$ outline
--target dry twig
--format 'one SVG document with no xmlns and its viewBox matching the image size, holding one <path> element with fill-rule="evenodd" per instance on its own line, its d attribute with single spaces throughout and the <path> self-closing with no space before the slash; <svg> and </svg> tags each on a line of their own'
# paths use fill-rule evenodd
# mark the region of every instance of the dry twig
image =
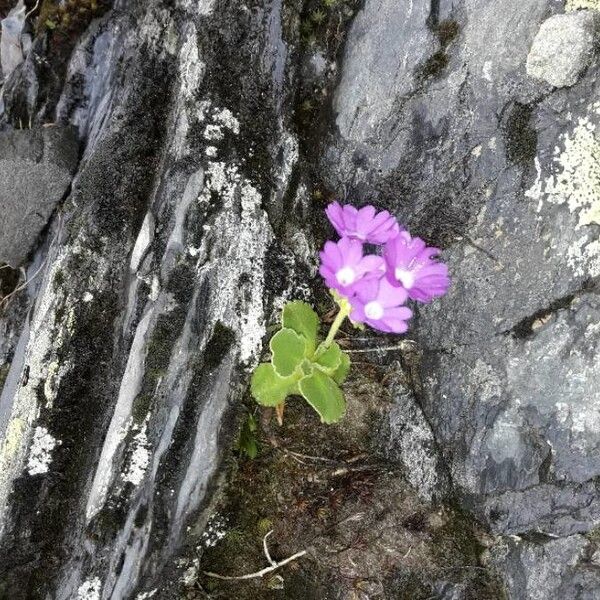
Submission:
<svg viewBox="0 0 600 600">
<path fill-rule="evenodd" d="M 204 575 L 213 578 L 230 581 L 245 580 L 256 578 L 261 578 L 270 573 L 299 558 L 307 554 L 306 550 L 301 551 L 279 562 L 273 561 L 270 555 L 267 544 L 267 537 L 273 533 L 272 530 L 267 533 L 263 539 L 263 546 L 265 555 L 270 564 L 270 566 L 256 572 L 239 576 L 231 576 L 221 575 L 216 573 L 204 571 Z"/>
</svg>

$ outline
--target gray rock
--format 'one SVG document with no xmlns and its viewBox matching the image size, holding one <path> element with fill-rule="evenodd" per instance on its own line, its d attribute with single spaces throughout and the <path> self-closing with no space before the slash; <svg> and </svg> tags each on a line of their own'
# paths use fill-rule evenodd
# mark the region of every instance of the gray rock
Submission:
<svg viewBox="0 0 600 600">
<path fill-rule="evenodd" d="M 352 42 L 347 46 L 344 70 L 335 96 L 335 108 L 338 113 L 336 123 L 343 137 L 354 140 L 362 140 L 376 134 L 380 123 L 393 114 L 397 99 L 409 93 L 416 84 L 417 69 L 436 49 L 437 41 L 426 25 L 430 7 L 425 3 L 408 0 L 375 0 L 366 3 L 365 7 L 355 19 L 349 35 Z M 403 44 L 393 43 L 397 39 L 406 40 Z"/>
<path fill-rule="evenodd" d="M 387 414 L 383 429 L 381 433 L 383 450 L 388 460 L 399 461 L 404 468 L 405 475 L 408 481 L 425 501 L 439 500 L 449 492 L 448 480 L 441 461 L 435 439 L 430 427 L 415 399 L 413 392 L 399 383 L 395 383 L 390 390 L 393 398 L 393 404 Z"/>
<path fill-rule="evenodd" d="M 507 590 L 511 600 L 546 600 L 552 598 L 566 598 L 576 600 L 596 600 L 600 587 L 600 573 L 590 560 L 594 546 L 583 536 L 576 535 L 561 539 L 541 538 L 536 542 L 517 538 L 508 538 L 493 548 L 491 554 L 493 564 L 507 573 Z"/>
<path fill-rule="evenodd" d="M 369 113 L 375 120 L 366 129 L 343 129 L 330 139 L 322 170 L 333 188 L 350 181 L 347 198 L 373 201 L 394 211 L 411 230 L 443 248 L 454 280 L 449 295 L 440 301 L 419 308 L 411 331 L 423 354 L 416 387 L 420 405 L 462 500 L 498 534 L 522 534 L 535 530 L 562 537 L 592 529 L 600 517 L 598 418 L 598 305 L 600 188 L 597 172 L 599 110 L 597 72 L 591 68 L 581 74 L 575 86 L 542 96 L 539 83 L 526 75 L 526 58 L 543 19 L 558 6 L 544 0 L 487 2 L 472 0 L 450 10 L 447 3 L 427 21 L 432 31 L 439 32 L 440 14 L 456 24 L 457 35 L 446 46 L 439 70 L 423 80 L 409 78 L 410 90 L 396 94 L 391 111 L 381 111 L 377 99 L 372 112 L 349 98 L 337 98 L 338 125 L 352 122 L 352 114 Z M 392 83 L 401 69 L 371 70 L 368 64 L 382 53 L 400 54 L 406 49 L 402 38 L 387 37 L 380 45 L 382 24 L 371 18 L 366 29 L 350 31 L 341 78 L 361 71 L 372 87 L 395 95 Z M 403 420 L 397 421 L 397 437 L 386 432 L 382 445 L 395 438 L 398 455 L 403 454 Z M 536 569 L 544 570 L 546 562 L 543 552 L 535 552 Z M 353 50 L 355 45 L 365 49 L 361 55 Z"/>
<path fill-rule="evenodd" d="M 298 142 L 289 125 L 290 113 L 280 111 L 288 83 L 272 79 L 288 73 L 298 57 L 285 54 L 277 5 L 251 11 L 236 2 L 215 9 L 209 1 L 136 0 L 107 13 L 85 33 L 67 69 L 59 120 L 77 125 L 85 145 L 71 190 L 62 207 L 62 222 L 37 280 L 40 286 L 30 304 L 0 400 L 0 553 L 0 581 L 15 600 L 51 597 L 134 598 L 142 590 L 169 600 L 182 596 L 175 590 L 183 573 L 175 556 L 189 538 L 200 549 L 204 522 L 224 453 L 233 446 L 232 408 L 239 408 L 251 368 L 259 359 L 274 294 L 286 294 L 300 262 L 289 253 L 282 257 L 277 215 L 289 210 L 291 175 L 298 163 Z M 59 197 L 67 186 L 70 165 L 44 161 L 46 148 L 30 131 L 27 143 L 15 143 L 0 157 L 23 174 L 19 161 L 64 174 Z M 5 97 L 8 112 L 14 115 L 25 88 L 15 88 Z M 286 232 L 311 236 L 292 215 L 286 214 Z"/>
<path fill-rule="evenodd" d="M 0 261 L 16 267 L 24 263 L 57 204 L 63 197 L 69 186 L 78 161 L 78 142 L 74 128 L 48 127 L 47 128 L 0 133 L 0 205 L 2 212 L 0 219 Z"/>
<path fill-rule="evenodd" d="M 548 90 L 526 74 L 526 60 L 542 21 L 561 8 L 551 0 L 445 0 L 427 3 L 367 0 L 349 30 L 340 64 L 328 44 L 304 52 L 294 25 L 301 21 L 301 3 L 266 3 L 263 8 L 208 0 L 154 0 L 123 3 L 89 26 L 72 55 L 57 112 L 59 121 L 76 124 L 86 145 L 65 210 L 66 224 L 49 250 L 25 322 L 13 319 L 4 335 L 15 352 L 0 402 L 0 575 L 15 598 L 76 597 L 91 590 L 101 599 L 134 597 L 142 590 L 167 600 L 179 597 L 174 587 L 182 572 L 173 559 L 181 545 L 196 552 L 225 449 L 231 446 L 229 407 L 238 406 L 262 347 L 274 300 L 297 292 L 315 274 L 309 263 L 325 236 L 323 215 L 309 182 L 319 181 L 352 201 L 372 201 L 394 211 L 413 232 L 442 247 L 454 280 L 447 298 L 416 310 L 411 333 L 420 358 L 411 363 L 411 389 L 399 389 L 379 444 L 389 458 L 400 461 L 420 493 L 434 500 L 447 485 L 446 471 L 458 500 L 509 545 L 508 558 L 494 561 L 513 593 L 535 599 L 542 574 L 550 574 L 545 597 L 593 597 L 599 585 L 584 560 L 593 549 L 579 533 L 590 531 L 600 519 L 598 391 L 600 177 L 598 171 L 600 111 L 596 70 L 587 68 L 572 87 Z M 21 188 L 28 193 L 51 167 L 59 199 L 69 184 L 71 161 L 46 160 L 46 132 L 15 133 L 0 159 L 11 205 Z M 35 62 L 18 68 L 4 97 L 9 115 L 18 115 L 25 97 L 29 115 L 52 114 L 42 40 L 37 41 Z M 308 99 L 335 97 L 332 116 L 327 105 L 301 135 L 292 109 L 302 73 L 308 74 Z M 14 211 L 1 214 L 11 253 L 24 226 L 6 221 Z M 321 85 L 340 76 L 337 90 Z M 527 540 L 513 549 L 511 534 Z M 449 580 L 448 597 L 461 597 Z M 28 135 L 27 149 L 17 142 Z"/>
<path fill-rule="evenodd" d="M 23 33 L 25 22 L 26 7 L 23 0 L 19 0 L 17 4 L 9 13 L 5 18 L 0 21 L 0 80 L 7 79 L 12 73 L 24 60 Z M 29 37 L 27 43 L 30 43 Z"/>
<path fill-rule="evenodd" d="M 528 56 L 526 65 L 528 76 L 543 80 L 555 87 L 566 87 L 574 85 L 583 71 L 589 64 L 593 56 L 597 40 L 598 16 L 595 11 L 578 11 L 565 14 L 554 15 L 545 21 L 541 26 L 534 40 Z"/>
</svg>

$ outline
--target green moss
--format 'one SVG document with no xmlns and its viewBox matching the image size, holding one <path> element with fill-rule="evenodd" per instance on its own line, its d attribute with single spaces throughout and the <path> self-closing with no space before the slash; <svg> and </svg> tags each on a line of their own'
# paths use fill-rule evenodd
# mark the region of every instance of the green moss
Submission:
<svg viewBox="0 0 600 600">
<path fill-rule="evenodd" d="M 65 279 L 64 271 L 61 269 L 57 269 L 54 276 L 53 283 L 53 287 L 54 291 L 56 291 L 61 287 L 64 285 Z"/>
<path fill-rule="evenodd" d="M 449 60 L 447 55 L 444 50 L 439 50 L 427 59 L 423 65 L 417 70 L 417 77 L 421 80 L 439 77 L 448 64 Z"/>
<path fill-rule="evenodd" d="M 422 64 L 416 70 L 416 75 L 418 80 L 422 83 L 440 76 L 448 65 L 449 61 L 447 50 L 452 41 L 458 36 L 460 30 L 457 22 L 449 19 L 436 23 L 429 23 L 429 27 L 438 38 L 441 47 Z"/>
<path fill-rule="evenodd" d="M 517 102 L 510 108 L 505 120 L 502 128 L 504 136 L 507 156 L 512 163 L 528 163 L 534 160 L 537 150 L 537 132 L 531 125 L 531 120 L 533 109 L 531 106 L 522 104 Z"/>
<path fill-rule="evenodd" d="M 444 557 L 450 556 L 461 557 L 472 563 L 477 563 L 484 549 L 481 543 L 474 534 L 475 526 L 474 520 L 459 506 L 455 506 L 448 511 L 444 519 L 444 525 L 437 530 L 438 543 L 435 544 L 434 548 L 440 551 Z"/>
<path fill-rule="evenodd" d="M 8 373 L 10 369 L 10 364 L 5 364 L 1 366 L 0 367 L 0 392 L 1 392 L 4 386 Z"/>
<path fill-rule="evenodd" d="M 456 580 L 461 577 L 467 585 L 469 597 L 476 598 L 480 600 L 506 600 L 506 592 L 496 572 L 481 565 L 481 558 L 485 548 L 481 541 L 482 529 L 475 519 L 457 503 L 447 507 L 444 516 L 444 524 L 434 533 L 432 547 L 450 580 Z"/>
<path fill-rule="evenodd" d="M 460 30 L 458 23 L 456 21 L 448 19 L 441 22 L 434 29 L 442 46 L 444 49 L 457 37 Z"/>
<path fill-rule="evenodd" d="M 168 365 L 174 344 L 179 336 L 185 320 L 185 312 L 182 308 L 178 307 L 168 314 L 160 315 L 148 344 L 146 362 L 146 373 L 152 377 L 155 378 L 164 372 Z"/>
<path fill-rule="evenodd" d="M 155 392 L 158 380 L 166 374 L 173 348 L 181 332 L 185 319 L 185 309 L 178 307 L 170 313 L 162 315 L 158 319 L 148 345 L 145 363 L 145 370 L 140 392 L 133 402 L 132 414 L 135 422 L 140 424 L 152 408 L 155 397 Z"/>
<path fill-rule="evenodd" d="M 324 22 L 326 18 L 326 14 L 322 10 L 316 9 L 318 10 L 313 11 L 310 16 L 311 21 L 312 21 L 318 25 L 319 25 Z"/>
<path fill-rule="evenodd" d="M 166 285 L 166 290 L 171 293 L 177 302 L 183 305 L 188 304 L 191 300 L 194 292 L 195 270 L 189 263 L 181 262 L 175 266 L 170 275 Z"/>
<path fill-rule="evenodd" d="M 135 423 L 139 423 L 143 422 L 149 411 L 152 404 L 152 395 L 145 393 L 139 393 L 134 400 L 132 408 L 132 417 Z"/>
<path fill-rule="evenodd" d="M 273 523 L 270 519 L 266 518 L 261 518 L 257 524 L 257 533 L 263 538 L 267 533 L 273 529 Z"/>
<path fill-rule="evenodd" d="M 588 532 L 584 536 L 593 543 L 597 545 L 600 545 L 600 526 L 599 526 L 592 529 Z"/>
<path fill-rule="evenodd" d="M 386 588 L 394 593 L 393 597 L 399 600 L 428 600 L 438 597 L 433 587 L 430 583 L 424 582 L 422 576 L 410 570 L 406 570 L 390 578 L 386 581 Z"/>
<path fill-rule="evenodd" d="M 211 370 L 217 367 L 225 357 L 236 340 L 236 336 L 232 329 L 217 321 L 214 327 L 213 333 L 206 347 L 204 355 L 205 365 L 207 369 Z"/>
<path fill-rule="evenodd" d="M 40 33 L 47 29 L 52 31 L 57 30 L 67 30 L 79 26 L 81 21 L 88 21 L 99 14 L 105 8 L 106 2 L 103 0 L 68 0 L 63 3 L 53 0 L 44 0 L 40 7 L 37 20 L 36 32 Z"/>
</svg>

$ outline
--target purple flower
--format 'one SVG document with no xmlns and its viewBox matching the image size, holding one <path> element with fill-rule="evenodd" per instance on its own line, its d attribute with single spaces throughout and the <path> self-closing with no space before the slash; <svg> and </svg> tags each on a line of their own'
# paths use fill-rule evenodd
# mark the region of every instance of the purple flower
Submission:
<svg viewBox="0 0 600 600">
<path fill-rule="evenodd" d="M 395 218 L 387 210 L 376 213 L 376 209 L 370 205 L 358 209 L 351 205 L 340 205 L 337 201 L 330 204 L 326 209 L 327 216 L 337 232 L 342 237 L 346 237 L 373 244 L 383 244 L 394 237 L 399 233 L 400 228 Z"/>
<path fill-rule="evenodd" d="M 354 287 L 355 295 L 350 300 L 353 309 L 350 315 L 350 319 L 355 322 L 365 323 L 377 330 L 392 333 L 405 333 L 408 328 L 407 321 L 412 317 L 412 311 L 402 304 L 409 298 L 407 292 L 401 287 L 392 286 L 385 277 L 380 279 L 363 279 Z"/>
<path fill-rule="evenodd" d="M 382 277 L 385 272 L 385 263 L 381 257 L 372 255 L 363 256 L 363 246 L 361 242 L 343 236 L 337 243 L 330 241 L 326 242 L 324 249 L 320 254 L 321 262 L 320 272 L 329 288 L 335 289 L 345 296 L 353 294 L 353 285 L 363 278 Z"/>
<path fill-rule="evenodd" d="M 407 291 L 410 298 L 423 302 L 430 302 L 433 298 L 444 295 L 447 291 L 450 284 L 447 265 L 434 260 L 440 252 L 438 248 L 427 247 L 425 242 L 418 237 L 412 238 L 407 231 L 403 231 L 395 238 L 385 245 L 384 256 L 387 266 L 387 277 L 393 285 L 402 287 Z"/>
</svg>

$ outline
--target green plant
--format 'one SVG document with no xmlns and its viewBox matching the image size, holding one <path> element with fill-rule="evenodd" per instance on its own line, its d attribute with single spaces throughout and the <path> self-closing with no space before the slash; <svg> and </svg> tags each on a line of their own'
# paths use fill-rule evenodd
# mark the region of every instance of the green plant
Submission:
<svg viewBox="0 0 600 600">
<path fill-rule="evenodd" d="M 257 457 L 259 451 L 257 437 L 256 438 L 257 423 L 255 417 L 250 413 L 241 428 L 238 443 L 238 449 L 241 453 L 246 454 L 248 458 L 253 459 Z"/>
<path fill-rule="evenodd" d="M 313 11 L 311 14 L 311 20 L 318 25 L 319 25 L 326 19 L 326 15 L 323 11 L 318 9 L 318 10 Z"/>
<path fill-rule="evenodd" d="M 300 301 L 289 302 L 283 308 L 282 327 L 270 340 L 271 361 L 258 366 L 252 377 L 251 392 L 259 404 L 276 408 L 278 420 L 282 423 L 286 397 L 299 394 L 313 407 L 324 423 L 338 422 L 345 412 L 346 403 L 340 386 L 348 374 L 351 360 L 333 339 L 347 316 L 356 328 L 365 325 L 386 333 L 404 334 L 408 329 L 408 322 L 414 312 L 404 304 L 409 300 L 427 303 L 446 294 L 450 283 L 447 265 L 437 260 L 440 249 L 430 247 L 420 238 L 411 236 L 388 211 L 377 212 L 371 204 L 359 209 L 351 205 L 342 206 L 335 200 L 324 211 L 341 239 L 337 242 L 327 241 L 320 255 L 321 262 L 319 271 L 339 307 L 339 311 L 324 341 L 318 342 L 319 317 L 309 305 Z M 374 247 L 380 254 L 364 254 Z"/>
<path fill-rule="evenodd" d="M 333 339 L 343 320 L 350 314 L 350 305 L 346 299 L 338 296 L 337 300 L 340 306 L 340 310 L 325 340 L 318 342 L 319 318 L 313 309 L 306 303 L 299 301 L 288 302 L 283 308 L 282 327 L 272 338 L 270 343 L 271 361 L 258 366 L 253 375 L 251 385 L 252 394 L 259 404 L 276 408 L 279 421 L 282 422 L 285 399 L 295 394 L 301 396 L 317 411 L 323 423 L 332 423 L 338 421 L 344 414 L 346 405 L 342 391 L 339 386 L 345 379 L 349 371 L 350 361 L 348 356 Z"/>
</svg>

